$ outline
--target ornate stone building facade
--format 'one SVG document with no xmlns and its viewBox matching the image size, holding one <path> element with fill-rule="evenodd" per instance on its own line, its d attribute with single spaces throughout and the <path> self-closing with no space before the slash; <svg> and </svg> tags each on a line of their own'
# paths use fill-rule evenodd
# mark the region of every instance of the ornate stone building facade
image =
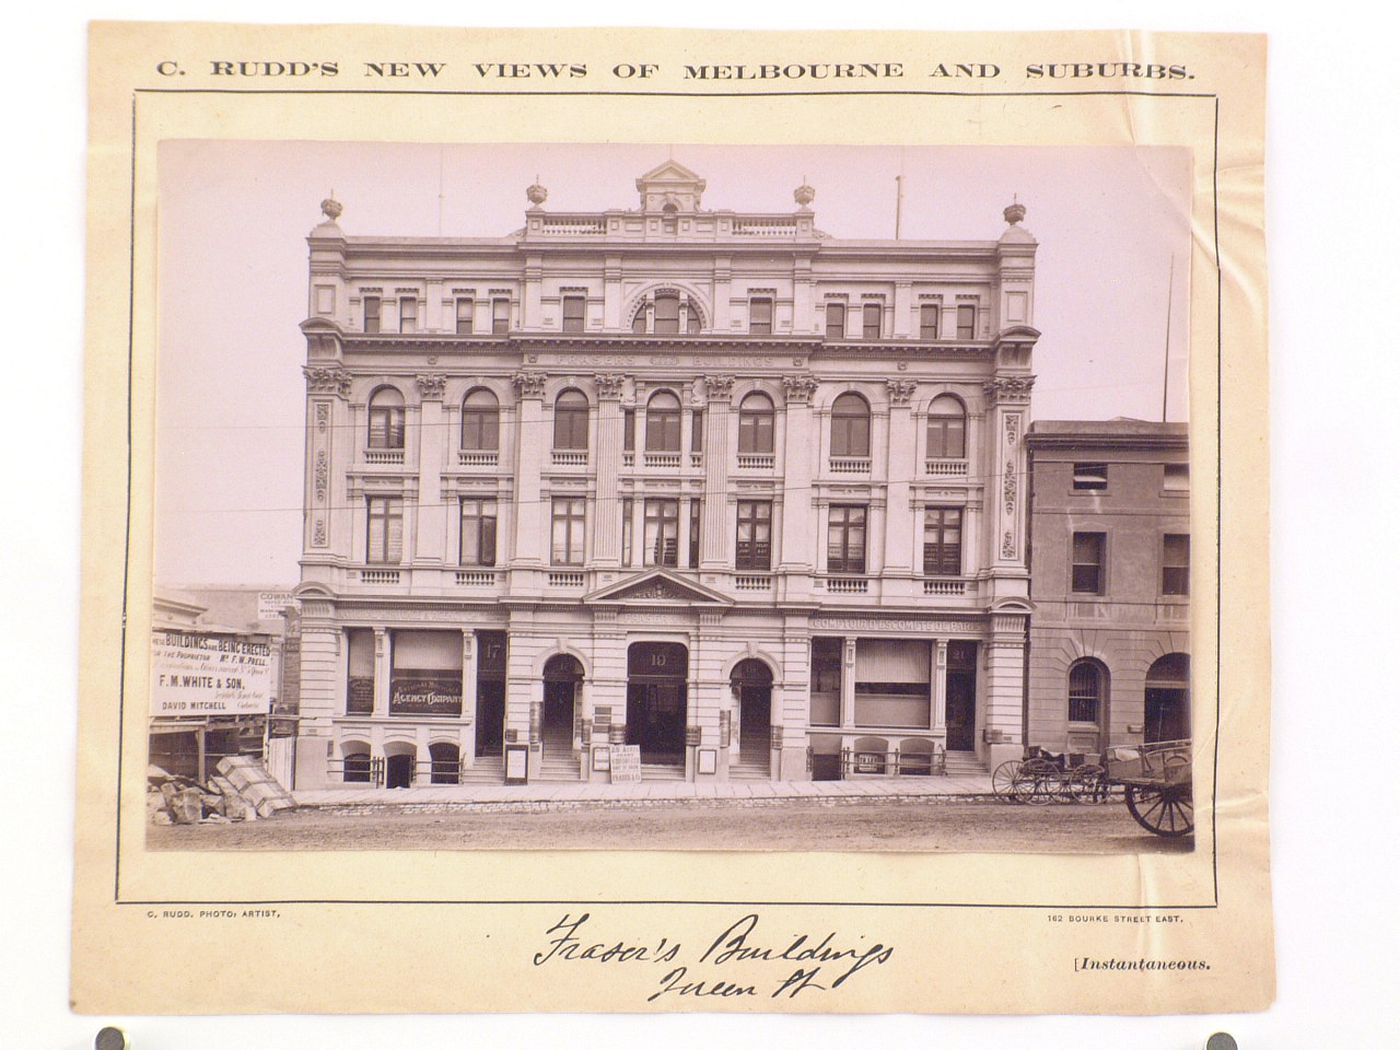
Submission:
<svg viewBox="0 0 1400 1050">
<path fill-rule="evenodd" d="M 980 768 L 1020 752 L 1029 597 L 1025 444 L 1030 399 L 1036 243 L 1013 204 L 999 240 L 968 242 L 838 240 L 817 229 L 808 185 L 794 192 L 795 210 L 756 214 L 701 208 L 704 179 L 671 161 L 637 179 L 638 207 L 593 213 L 549 212 L 543 187 L 530 186 L 524 227 L 498 239 L 347 237 L 334 200 L 310 236 L 305 513 L 302 566 L 302 675 L 297 787 L 370 782 L 388 786 L 502 779 L 505 751 L 534 779 L 604 779 L 608 743 L 638 744 L 644 777 L 697 779 L 917 775 L 946 750 L 950 767 Z"/>
<path fill-rule="evenodd" d="M 1191 735 L 1189 663 L 1190 575 L 1189 472 L 1187 424 L 1122 419 L 1106 421 L 1036 421 L 1028 437 L 1031 461 L 1033 616 L 1027 715 L 1028 742 L 1055 751 L 1101 753 L 1107 747 L 1187 738 Z"/>
</svg>

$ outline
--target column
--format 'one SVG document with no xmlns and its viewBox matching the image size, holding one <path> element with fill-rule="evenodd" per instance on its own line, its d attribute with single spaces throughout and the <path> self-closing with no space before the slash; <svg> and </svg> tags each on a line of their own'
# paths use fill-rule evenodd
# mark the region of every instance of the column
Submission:
<svg viewBox="0 0 1400 1050">
<path fill-rule="evenodd" d="M 460 760 L 463 768 L 469 768 L 474 765 L 475 752 L 477 675 L 478 667 L 476 649 L 473 630 L 462 629 L 462 722 L 472 727 L 468 743 L 462 750 Z"/>
<path fill-rule="evenodd" d="M 376 627 L 374 631 L 374 702 L 373 713 L 375 717 L 385 717 L 389 714 L 391 657 L 391 638 L 386 628 Z"/>
<path fill-rule="evenodd" d="M 536 254 L 527 257 L 524 269 L 524 285 L 521 306 L 521 315 L 518 324 L 521 329 L 537 329 L 542 326 L 541 283 L 543 266 L 542 256 Z"/>
<path fill-rule="evenodd" d="M 933 731 L 946 734 L 947 667 L 948 639 L 937 639 L 934 643 L 933 720 Z"/>
<path fill-rule="evenodd" d="M 603 326 L 605 330 L 614 331 L 622 328 L 621 256 L 609 255 L 604 260 Z"/>
<path fill-rule="evenodd" d="M 784 595 L 790 599 L 810 596 L 815 552 L 821 536 L 814 536 L 813 458 L 818 452 L 811 401 L 818 382 L 812 375 L 783 376 L 785 407 L 783 415 L 783 509 L 781 527 L 781 558 L 777 569 L 785 574 Z"/>
<path fill-rule="evenodd" d="M 302 604 L 301 645 L 298 734 L 293 787 L 297 789 L 314 789 L 326 786 L 334 732 L 334 718 L 343 708 L 343 685 L 337 690 L 345 659 L 339 625 L 334 621 L 333 607 L 330 602 L 307 599 Z"/>
<path fill-rule="evenodd" d="M 985 759 L 991 768 L 1009 759 L 1022 757 L 1023 729 L 1024 666 L 1027 617 L 1023 614 L 994 614 L 992 618 L 992 634 L 988 644 L 984 687 L 983 736 L 986 742 Z"/>
<path fill-rule="evenodd" d="M 841 727 L 848 730 L 855 726 L 855 666 L 857 641 L 853 638 L 842 638 L 842 649 L 841 692 L 840 700 L 841 708 Z"/>
<path fill-rule="evenodd" d="M 513 563 L 528 566 L 543 566 L 546 562 L 549 523 L 546 509 L 541 505 L 541 479 L 543 463 L 550 441 L 543 431 L 543 405 L 546 377 L 542 371 L 520 371 L 513 378 L 519 401 L 515 444 L 517 460 L 515 494 L 516 521 Z"/>
<path fill-rule="evenodd" d="M 898 339 L 907 338 L 916 333 L 911 333 L 912 309 L 912 283 L 907 280 L 900 280 L 895 282 L 895 291 L 893 309 L 894 313 L 892 331 L 893 337 Z"/>
<path fill-rule="evenodd" d="M 887 380 L 889 400 L 886 519 L 884 550 L 884 568 L 887 573 L 902 575 L 912 573 L 916 568 L 911 562 L 914 549 L 914 525 L 915 513 L 910 501 L 912 480 L 916 477 L 916 435 L 912 419 L 911 402 L 915 389 L 913 380 Z"/>
<path fill-rule="evenodd" d="M 417 518 L 413 532 L 414 563 L 423 562 L 440 565 L 446 560 L 446 512 L 442 492 L 442 476 L 448 439 L 447 414 L 444 409 L 445 377 L 440 373 L 418 374 L 416 381 L 422 402 L 419 420 L 416 458 L 418 482 Z"/>
<path fill-rule="evenodd" d="M 734 382 L 734 376 L 704 376 L 707 403 L 705 426 L 705 482 L 703 514 L 701 524 L 701 548 L 700 567 L 702 571 L 723 571 L 729 567 L 727 516 L 728 509 L 726 496 L 728 461 L 729 402 Z M 688 529 L 688 522 L 683 522 L 680 527 Z"/>
<path fill-rule="evenodd" d="M 618 478 L 622 453 L 623 433 L 621 403 L 625 377 L 617 374 L 601 374 L 594 377 L 599 402 L 597 435 L 596 494 L 593 518 L 594 541 L 593 561 L 601 569 L 615 568 L 620 564 L 621 542 L 621 526 Z"/>
</svg>

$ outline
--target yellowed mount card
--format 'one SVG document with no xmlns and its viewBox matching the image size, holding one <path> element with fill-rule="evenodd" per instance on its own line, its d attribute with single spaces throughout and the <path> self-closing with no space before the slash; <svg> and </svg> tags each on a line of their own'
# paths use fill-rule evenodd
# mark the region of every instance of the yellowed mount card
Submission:
<svg viewBox="0 0 1400 1050">
<path fill-rule="evenodd" d="M 1267 810 L 1269 680 L 1262 37 L 1118 33 L 963 35 L 211 26 L 103 23 L 91 30 L 84 574 L 72 1000 L 85 1013 L 600 1011 L 1171 1013 L 1263 1010 L 1274 991 Z"/>
</svg>

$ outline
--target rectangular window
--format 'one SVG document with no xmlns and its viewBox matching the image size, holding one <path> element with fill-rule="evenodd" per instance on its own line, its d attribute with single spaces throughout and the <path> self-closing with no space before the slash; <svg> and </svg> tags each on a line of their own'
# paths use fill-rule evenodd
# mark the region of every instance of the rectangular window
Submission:
<svg viewBox="0 0 1400 1050">
<path fill-rule="evenodd" d="M 464 566 L 492 567 L 496 564 L 497 506 L 495 500 L 465 499 L 461 501 L 461 535 L 459 563 Z"/>
<path fill-rule="evenodd" d="M 702 514 L 702 500 L 693 498 L 690 502 L 689 519 L 689 541 L 688 566 L 693 569 L 698 569 L 700 561 L 701 520 Z"/>
<path fill-rule="evenodd" d="M 621 534 L 621 566 L 626 567 L 633 565 L 633 524 L 634 502 L 633 498 L 623 498 L 621 502 L 622 511 Z"/>
<path fill-rule="evenodd" d="M 473 333 L 474 309 L 474 300 L 470 298 L 457 298 L 455 304 L 456 317 L 455 328 L 457 334 L 469 334 Z"/>
<path fill-rule="evenodd" d="M 1185 464 L 1165 464 L 1164 469 L 1164 480 L 1163 487 L 1165 491 L 1184 492 L 1189 490 L 1189 466 Z"/>
<path fill-rule="evenodd" d="M 492 335 L 498 335 L 507 334 L 509 330 L 510 318 L 510 301 L 506 299 L 492 299 Z"/>
<path fill-rule="evenodd" d="M 830 340 L 840 340 L 845 338 L 846 330 L 846 304 L 837 302 L 827 303 L 825 315 L 826 338 Z"/>
<path fill-rule="evenodd" d="M 347 682 L 346 713 L 350 715 L 369 715 L 373 713 L 374 699 L 374 637 L 372 629 L 350 629 L 346 631 L 347 651 Z"/>
<path fill-rule="evenodd" d="M 976 305 L 965 304 L 957 306 L 957 339 L 970 340 L 975 337 Z"/>
<path fill-rule="evenodd" d="M 830 637 L 814 637 L 811 643 L 811 721 L 813 725 L 836 726 L 840 724 L 840 710 L 843 639 Z"/>
<path fill-rule="evenodd" d="M 931 726 L 932 665 L 930 644 L 924 640 L 862 638 L 857 640 L 854 669 L 854 718 L 857 725 L 886 728 L 927 728 Z"/>
<path fill-rule="evenodd" d="M 636 441 L 636 409 L 624 409 L 622 414 L 623 424 L 623 451 L 635 451 Z"/>
<path fill-rule="evenodd" d="M 581 566 L 584 562 L 584 537 L 585 501 L 580 498 L 554 498 L 552 502 L 552 534 L 551 563 L 555 565 Z"/>
<path fill-rule="evenodd" d="M 1166 595 L 1177 595 L 1184 596 L 1189 594 L 1189 581 L 1190 537 L 1186 534 L 1166 534 L 1163 538 L 1163 561 L 1161 594 Z"/>
<path fill-rule="evenodd" d="M 771 335 L 773 330 L 773 301 L 769 298 L 755 298 L 750 300 L 749 309 L 749 333 L 757 335 Z"/>
<path fill-rule="evenodd" d="M 865 303 L 862 308 L 862 338 L 867 339 L 878 339 L 881 334 L 881 325 L 882 305 L 878 303 Z"/>
<path fill-rule="evenodd" d="M 403 500 L 399 497 L 367 497 L 368 518 L 366 562 L 370 564 L 400 564 L 403 552 Z"/>
<path fill-rule="evenodd" d="M 827 571 L 831 573 L 863 574 L 866 570 L 866 524 L 867 508 L 862 505 L 831 505 L 829 518 L 827 549 Z"/>
<path fill-rule="evenodd" d="M 418 331 L 418 300 L 414 297 L 402 297 L 399 301 L 399 332 L 404 333 L 412 333 Z"/>
<path fill-rule="evenodd" d="M 643 557 L 644 565 L 651 566 L 678 567 L 678 501 L 673 499 L 646 499 L 644 503 L 644 518 Z"/>
<path fill-rule="evenodd" d="M 704 410 L 697 409 L 692 412 L 691 419 L 690 451 L 697 453 L 703 451 L 704 435 Z"/>
<path fill-rule="evenodd" d="M 772 501 L 756 501 L 742 500 L 738 502 L 736 545 L 736 569 L 744 571 L 768 571 L 771 567 L 771 537 Z"/>
<path fill-rule="evenodd" d="M 1104 579 L 1105 534 L 1096 532 L 1074 532 L 1073 539 L 1071 585 L 1071 592 L 1085 594 L 1103 594 Z"/>
<path fill-rule="evenodd" d="M 381 299 L 376 296 L 366 296 L 363 300 L 364 322 L 364 332 L 377 335 L 381 330 Z"/>
<path fill-rule="evenodd" d="M 924 573 L 930 575 L 953 576 L 960 575 L 962 567 L 961 550 L 962 508 L 929 507 L 925 509 L 924 532 Z"/>
<path fill-rule="evenodd" d="M 939 333 L 939 328 L 941 305 L 936 303 L 920 304 L 920 338 L 928 340 L 938 339 Z"/>
<path fill-rule="evenodd" d="M 1106 491 L 1108 487 L 1108 465 L 1101 463 L 1075 463 L 1073 469 L 1073 477 L 1072 488 L 1076 491 Z"/>
<path fill-rule="evenodd" d="M 563 297 L 562 322 L 562 331 L 567 332 L 583 332 L 585 328 L 585 312 L 586 300 L 584 296 L 575 296 L 571 295 Z"/>
<path fill-rule="evenodd" d="M 654 298 L 653 305 L 653 334 L 669 335 L 680 334 L 680 300 L 678 295 L 658 293 Z"/>
</svg>

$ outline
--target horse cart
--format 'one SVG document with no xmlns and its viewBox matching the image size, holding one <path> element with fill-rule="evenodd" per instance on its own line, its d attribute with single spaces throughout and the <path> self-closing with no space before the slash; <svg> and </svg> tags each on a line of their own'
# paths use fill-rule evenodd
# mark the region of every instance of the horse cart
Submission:
<svg viewBox="0 0 1400 1050">
<path fill-rule="evenodd" d="M 1101 765 L 1083 754 L 1055 754 L 1038 747 L 1027 747 L 1024 758 L 1001 763 L 991 775 L 994 794 L 1007 802 L 1034 805 L 1056 803 L 1101 804 L 1121 794 L 1130 814 L 1144 829 L 1165 837 L 1181 837 L 1194 830 L 1190 740 L 1182 740 L 1108 748 Z"/>
</svg>

